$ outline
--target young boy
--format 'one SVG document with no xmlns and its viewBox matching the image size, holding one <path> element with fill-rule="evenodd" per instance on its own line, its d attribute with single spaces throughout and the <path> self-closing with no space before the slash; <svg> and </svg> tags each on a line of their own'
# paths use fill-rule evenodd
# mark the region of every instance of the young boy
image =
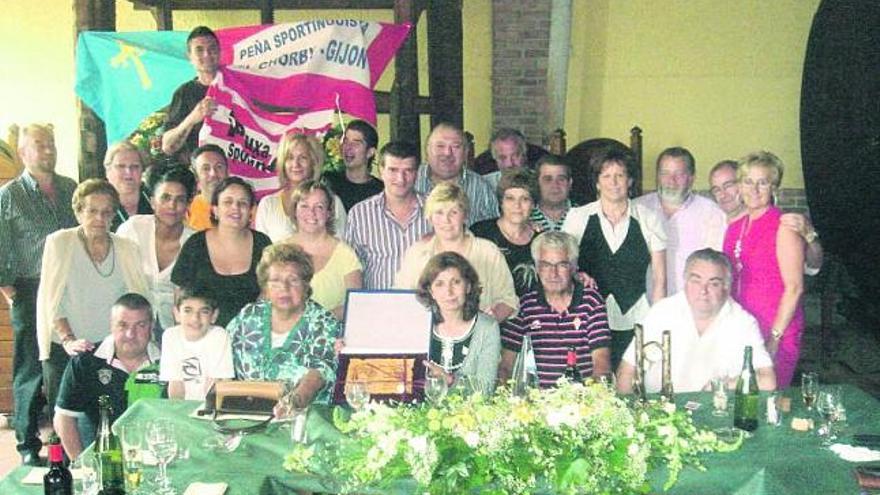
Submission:
<svg viewBox="0 0 880 495">
<path fill-rule="evenodd" d="M 206 394 L 215 379 L 234 378 L 234 373 L 230 339 L 225 329 L 214 325 L 219 312 L 215 301 L 204 292 L 196 289 L 180 288 L 173 313 L 178 325 L 164 331 L 162 338 L 162 353 L 160 363 L 160 380 L 168 382 L 168 396 L 173 399 L 204 400 Z"/>
</svg>

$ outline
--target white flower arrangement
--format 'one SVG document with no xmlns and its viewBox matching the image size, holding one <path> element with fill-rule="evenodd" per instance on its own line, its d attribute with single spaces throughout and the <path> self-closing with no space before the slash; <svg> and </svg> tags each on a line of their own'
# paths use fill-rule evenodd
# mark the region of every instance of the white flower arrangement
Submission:
<svg viewBox="0 0 880 495">
<path fill-rule="evenodd" d="M 632 409 L 601 384 L 573 384 L 562 379 L 554 390 L 533 391 L 527 401 L 511 396 L 506 389 L 487 399 L 478 394 L 468 397 L 450 396 L 438 407 L 370 404 L 346 420 L 336 415 L 336 426 L 345 434 L 340 442 L 324 446 L 322 456 L 320 446 L 297 446 L 287 458 L 284 466 L 291 471 L 327 474 L 344 482 L 339 489 L 344 493 L 384 487 L 409 477 L 419 484 L 420 491 L 436 494 L 461 494 L 476 489 L 483 493 L 530 493 L 540 489 L 551 489 L 558 493 L 639 493 L 647 489 L 646 477 L 651 466 L 666 465 L 668 471 L 667 488 L 674 484 L 681 469 L 689 465 L 702 469 L 698 456 L 702 452 L 732 450 L 739 446 L 721 443 L 713 433 L 695 428 L 688 411 L 678 411 L 658 402 Z"/>
</svg>

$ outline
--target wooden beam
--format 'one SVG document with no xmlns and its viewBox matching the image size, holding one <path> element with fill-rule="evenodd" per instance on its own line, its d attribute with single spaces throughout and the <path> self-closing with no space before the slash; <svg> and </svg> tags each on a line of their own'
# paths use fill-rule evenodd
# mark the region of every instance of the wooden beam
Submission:
<svg viewBox="0 0 880 495">
<path fill-rule="evenodd" d="M 380 9 L 389 10 L 394 9 L 395 0 L 274 0 L 274 9 L 303 9 L 326 10 L 350 9 L 375 10 Z M 168 0 L 170 8 L 174 10 L 260 10 L 263 0 Z M 128 0 L 132 2 L 136 10 L 154 9 L 167 0 Z"/>
<path fill-rule="evenodd" d="M 155 20 L 158 30 L 169 31 L 173 30 L 173 9 L 169 0 L 159 0 L 155 2 L 155 6 L 150 7 L 150 10 Z"/>
<path fill-rule="evenodd" d="M 461 0 L 431 0 L 429 4 L 427 15 L 428 54 L 429 70 L 429 89 L 435 110 L 431 117 L 432 127 L 441 122 L 451 123 L 463 129 L 463 68 L 462 63 L 463 49 L 462 12 Z"/>
<path fill-rule="evenodd" d="M 420 148 L 420 121 L 419 116 L 415 109 L 415 101 L 418 97 L 418 52 L 416 23 L 423 9 L 421 1 L 417 0 L 396 0 L 394 10 L 394 18 L 396 23 L 409 23 L 413 26 L 408 37 L 395 56 L 395 79 L 393 84 L 388 108 L 390 115 L 391 140 L 402 140 L 411 142 Z"/>
<path fill-rule="evenodd" d="M 103 121 L 89 108 L 77 100 L 77 111 L 79 122 L 78 180 L 103 176 L 103 158 L 106 151 L 106 131 Z M 89 30 L 102 31 L 115 31 L 116 27 L 115 4 L 114 0 L 74 0 L 75 18 L 75 33 L 77 37 L 80 32 Z"/>
<path fill-rule="evenodd" d="M 261 0 L 260 5 L 261 20 L 261 24 L 265 25 L 274 24 L 274 4 L 273 0 Z"/>
<path fill-rule="evenodd" d="M 383 91 L 374 91 L 377 113 L 391 114 L 393 92 Z M 434 106 L 431 98 L 424 96 L 417 96 L 412 101 L 414 112 L 417 114 L 429 114 L 433 113 Z"/>
</svg>

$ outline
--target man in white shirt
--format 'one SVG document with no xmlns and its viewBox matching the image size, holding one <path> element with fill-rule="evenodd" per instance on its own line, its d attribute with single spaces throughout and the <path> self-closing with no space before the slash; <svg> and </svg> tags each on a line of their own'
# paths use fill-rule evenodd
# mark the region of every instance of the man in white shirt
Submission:
<svg viewBox="0 0 880 495">
<path fill-rule="evenodd" d="M 717 250 L 721 249 L 727 224 L 724 212 L 713 201 L 694 193 L 692 189 L 695 173 L 695 161 L 693 156 L 687 149 L 679 147 L 670 147 L 659 154 L 656 164 L 656 177 L 657 191 L 637 198 L 636 202 L 656 212 L 663 221 L 667 235 L 666 254 L 667 294 L 674 294 L 682 288 L 685 261 L 692 252 L 707 247 Z"/>
<path fill-rule="evenodd" d="M 685 283 L 682 291 L 653 305 L 644 320 L 644 339 L 650 348 L 653 342 L 659 343 L 664 330 L 671 330 L 671 345 L 672 381 L 676 392 L 706 391 L 712 378 L 724 378 L 732 387 L 742 367 L 745 346 L 753 347 L 753 366 L 756 371 L 759 390 L 772 390 L 776 389 L 776 379 L 770 356 L 767 352 L 756 320 L 730 297 L 731 267 L 726 255 L 709 248 L 694 251 L 688 258 L 685 267 Z M 661 384 L 661 365 L 660 352 L 645 352 L 645 387 L 648 392 L 659 392 Z M 618 390 L 630 394 L 635 370 L 633 342 L 624 354 L 617 376 Z"/>
</svg>

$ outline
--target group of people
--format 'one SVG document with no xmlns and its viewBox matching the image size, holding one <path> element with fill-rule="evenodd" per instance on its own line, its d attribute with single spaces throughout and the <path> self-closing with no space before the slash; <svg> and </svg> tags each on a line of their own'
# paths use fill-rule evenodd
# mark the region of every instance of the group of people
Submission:
<svg viewBox="0 0 880 495">
<path fill-rule="evenodd" d="M 637 163 L 628 151 L 607 150 L 589 164 L 599 200 L 579 207 L 571 199 L 571 167 L 560 157 L 549 155 L 527 164 L 525 137 L 511 128 L 497 131 L 489 143 L 499 169 L 484 177 L 465 167 L 469 147 L 461 128 L 438 124 L 428 137 L 423 164 L 414 145 L 396 140 L 378 149 L 377 131 L 363 120 L 349 123 L 343 137 L 344 170 L 322 178 L 323 149 L 313 137 L 293 133 L 283 136 L 275 159 L 280 189 L 258 202 L 249 182 L 229 174 L 222 148 L 192 142 L 199 123 L 216 106 L 202 91 L 213 77 L 220 54 L 216 38 L 208 28 L 196 28 L 188 40 L 188 53 L 200 76 L 177 91 L 171 105 L 162 148 L 187 164 L 169 168 L 151 167 L 138 149 L 125 141 L 110 147 L 105 158 L 106 179 L 89 179 L 78 184 L 55 173 L 56 157 L 52 129 L 34 124 L 24 129 L 19 152 L 25 171 L 0 189 L 0 290 L 11 307 L 15 342 L 14 377 L 16 439 L 24 463 L 40 463 L 37 425 L 43 384 L 55 427 L 72 458 L 93 435 L 98 395 L 110 395 L 117 416 L 132 397 L 161 396 L 164 383 L 171 398 L 200 399 L 216 379 L 281 380 L 298 384 L 293 391 L 301 402 L 327 401 L 334 384 L 348 289 L 411 289 L 434 316 L 426 370 L 452 384 L 465 379 L 487 393 L 508 379 L 525 336 L 531 338 L 541 387 L 552 386 L 565 370 L 568 350 L 574 348 L 578 370 L 584 379 L 617 373 L 619 389 L 629 391 L 634 370 L 633 326 L 643 324 L 647 340 L 658 340 L 662 330 L 673 330 L 673 377 L 677 390 L 701 390 L 714 378 L 734 379 L 746 346 L 752 345 L 762 388 L 788 387 L 797 362 L 803 324 L 803 275 L 819 268 L 822 252 L 814 229 L 803 215 L 783 214 L 773 203 L 784 173 L 781 161 L 770 152 L 751 153 L 739 162 L 719 162 L 709 177 L 717 204 L 693 191 L 695 160 L 685 148 L 664 149 L 656 161 L 658 191 L 635 199 L 631 194 Z M 659 389 L 659 362 L 647 362 L 648 390 Z"/>
</svg>

